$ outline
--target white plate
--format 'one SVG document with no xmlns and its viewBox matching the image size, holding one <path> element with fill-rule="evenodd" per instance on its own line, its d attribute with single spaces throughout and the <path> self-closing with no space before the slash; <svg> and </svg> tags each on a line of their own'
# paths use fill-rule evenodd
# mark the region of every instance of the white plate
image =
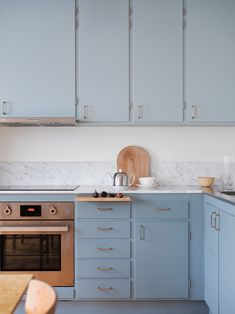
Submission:
<svg viewBox="0 0 235 314">
<path fill-rule="evenodd" d="M 159 186 L 159 183 L 156 183 L 151 185 L 147 185 L 135 184 L 140 188 L 146 188 L 147 189 Z"/>
</svg>

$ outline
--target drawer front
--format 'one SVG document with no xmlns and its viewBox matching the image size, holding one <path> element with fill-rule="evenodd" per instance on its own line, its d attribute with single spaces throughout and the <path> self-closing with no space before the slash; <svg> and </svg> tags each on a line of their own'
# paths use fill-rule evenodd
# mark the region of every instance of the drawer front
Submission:
<svg viewBox="0 0 235 314">
<path fill-rule="evenodd" d="M 122 202 L 121 203 L 113 202 L 79 202 L 78 205 L 77 217 L 80 218 L 130 218 L 130 203 L 126 203 Z"/>
<path fill-rule="evenodd" d="M 81 258 L 129 258 L 130 256 L 130 241 L 128 240 L 110 239 L 102 239 L 98 240 L 88 239 L 77 239 L 77 243 L 78 257 Z"/>
<path fill-rule="evenodd" d="M 128 221 L 111 221 L 105 220 L 107 221 L 78 221 L 78 237 L 81 238 L 130 238 L 130 222 Z"/>
<path fill-rule="evenodd" d="M 153 201 L 149 202 L 136 202 L 133 207 L 134 209 L 134 217 L 137 218 L 178 218 L 187 219 L 188 217 L 188 209 L 189 205 L 187 201 L 178 202 L 170 201 Z"/>
<path fill-rule="evenodd" d="M 78 277 L 81 278 L 92 278 L 90 277 L 97 278 L 129 278 L 130 276 L 130 261 L 128 260 L 101 260 L 103 259 L 95 260 L 85 260 L 79 259 L 78 264 Z"/>
<path fill-rule="evenodd" d="M 130 298 L 130 281 L 128 280 L 91 280 L 79 279 L 78 284 L 78 297 L 82 299 L 126 299 Z"/>
</svg>

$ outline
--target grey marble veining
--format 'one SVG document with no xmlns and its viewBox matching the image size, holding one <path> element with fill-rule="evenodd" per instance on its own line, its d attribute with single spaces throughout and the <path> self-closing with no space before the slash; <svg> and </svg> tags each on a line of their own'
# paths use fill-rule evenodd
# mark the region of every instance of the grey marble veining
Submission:
<svg viewBox="0 0 235 314">
<path fill-rule="evenodd" d="M 19 184 L 26 185 L 53 185 L 73 184 L 84 185 L 102 185 L 107 186 L 112 185 L 112 179 L 111 175 L 116 172 L 116 162 L 92 162 L 0 162 L 0 185 L 15 185 Z M 164 186 L 169 185 L 197 185 L 197 176 L 212 176 L 216 177 L 215 185 L 220 185 L 220 179 L 223 173 L 223 163 L 214 161 L 208 162 L 196 161 L 151 161 L 151 175 L 152 175 L 159 179 L 160 185 Z M 232 175 L 233 183 L 235 183 L 234 172 L 235 174 L 235 168 L 232 164 Z"/>
</svg>

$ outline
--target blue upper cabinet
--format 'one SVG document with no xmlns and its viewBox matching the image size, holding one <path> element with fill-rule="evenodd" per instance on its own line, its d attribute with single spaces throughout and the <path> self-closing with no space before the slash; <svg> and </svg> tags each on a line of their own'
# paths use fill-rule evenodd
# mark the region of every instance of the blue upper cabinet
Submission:
<svg viewBox="0 0 235 314">
<path fill-rule="evenodd" d="M 186 60 L 186 89 L 187 119 L 190 122 L 235 122 L 235 86 L 234 82 L 235 62 L 235 39 L 234 35 L 235 23 L 235 1 L 231 0 L 187 0 L 187 27 L 186 32 L 187 36 L 186 41 L 187 45 L 186 50 L 187 59 Z"/>
<path fill-rule="evenodd" d="M 79 7 L 78 49 L 78 85 L 79 107 L 79 118 L 80 122 L 129 122 L 129 0 L 101 0 L 97 1 L 91 0 L 79 0 Z"/>
<path fill-rule="evenodd" d="M 133 105 L 133 118 L 135 123 L 146 123 L 183 122 L 183 0 L 134 0 L 132 16 L 133 24 L 131 30 L 131 90 Z"/>
<path fill-rule="evenodd" d="M 1 0 L 0 3 L 0 41 L 1 45 L 0 56 L 0 118 L 49 117 L 62 117 L 75 119 L 75 27 L 74 23 L 75 9 L 75 0 Z"/>
</svg>

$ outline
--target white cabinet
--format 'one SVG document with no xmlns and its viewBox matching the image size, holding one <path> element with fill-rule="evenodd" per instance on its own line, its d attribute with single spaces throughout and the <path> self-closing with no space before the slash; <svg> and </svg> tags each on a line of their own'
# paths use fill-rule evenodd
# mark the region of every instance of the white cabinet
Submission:
<svg viewBox="0 0 235 314">
<path fill-rule="evenodd" d="M 15 117 L 19 118 L 30 117 L 56 117 L 75 118 L 75 27 L 74 23 L 75 9 L 75 0 L 0 0 L 0 40 L 1 44 L 0 55 L 0 118 L 11 118 Z"/>
<path fill-rule="evenodd" d="M 183 122 L 183 0 L 133 0 L 133 25 L 131 31 L 131 76 L 132 86 L 131 86 L 134 114 L 133 113 L 135 123 Z"/>
<path fill-rule="evenodd" d="M 235 1 L 231 0 L 187 0 L 187 18 L 186 41 L 186 91 L 187 113 L 187 121 L 192 122 L 235 122 L 235 87 L 234 83 L 235 61 L 235 41 L 234 37 L 235 21 Z"/>
<path fill-rule="evenodd" d="M 129 122 L 129 0 L 101 0 L 97 1 L 91 0 L 79 0 L 78 55 L 78 85 L 79 107 L 79 118 L 80 122 Z"/>
</svg>

